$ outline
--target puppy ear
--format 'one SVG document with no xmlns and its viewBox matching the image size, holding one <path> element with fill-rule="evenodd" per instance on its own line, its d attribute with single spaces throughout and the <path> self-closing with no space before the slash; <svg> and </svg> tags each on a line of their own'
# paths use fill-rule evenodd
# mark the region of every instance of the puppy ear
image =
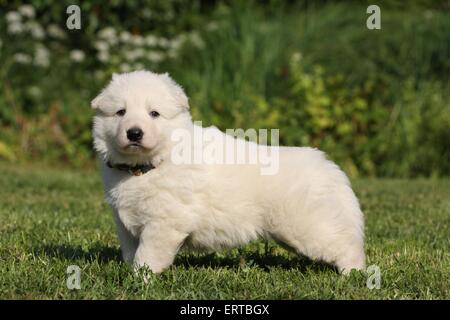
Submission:
<svg viewBox="0 0 450 320">
<path fill-rule="evenodd" d="M 102 90 L 98 96 L 94 98 L 91 102 L 91 105 L 92 109 L 99 109 L 102 104 L 102 101 L 105 97 L 105 92 L 107 87 L 103 89 Z M 116 73 L 112 73 L 112 78 L 109 84 L 110 84 L 118 79 L 120 75 Z"/>
<path fill-rule="evenodd" d="M 187 110 L 189 109 L 188 97 L 186 95 L 182 87 L 178 84 L 170 77 L 169 73 L 165 73 L 160 75 L 163 81 L 170 87 L 172 94 L 174 98 L 182 109 Z"/>
<path fill-rule="evenodd" d="M 100 108 L 101 102 L 104 97 L 104 91 L 101 92 L 101 93 L 94 98 L 91 102 L 91 108 L 95 110 Z"/>
</svg>

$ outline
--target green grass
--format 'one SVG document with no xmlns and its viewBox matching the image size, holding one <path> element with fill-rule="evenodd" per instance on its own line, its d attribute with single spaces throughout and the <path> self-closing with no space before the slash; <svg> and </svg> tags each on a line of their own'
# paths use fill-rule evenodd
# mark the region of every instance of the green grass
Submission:
<svg viewBox="0 0 450 320">
<path fill-rule="evenodd" d="M 272 243 L 256 242 L 244 248 L 213 254 L 181 253 L 172 268 L 160 275 L 151 277 L 147 285 L 121 261 L 118 242 L 109 208 L 103 200 L 102 184 L 96 171 L 74 171 L 0 165 L 0 299 L 7 299 L 220 299 L 450 299 L 450 180 L 360 180 L 353 182 L 366 216 L 366 227 L 368 264 L 377 264 L 381 270 L 381 288 L 370 290 L 366 287 L 366 274 L 354 272 L 348 277 L 337 274 L 335 270 L 323 264 L 314 263 L 305 258 L 292 256 Z M 78 265 L 82 269 L 80 290 L 70 291 L 66 286 L 66 270 L 69 265 Z"/>
</svg>

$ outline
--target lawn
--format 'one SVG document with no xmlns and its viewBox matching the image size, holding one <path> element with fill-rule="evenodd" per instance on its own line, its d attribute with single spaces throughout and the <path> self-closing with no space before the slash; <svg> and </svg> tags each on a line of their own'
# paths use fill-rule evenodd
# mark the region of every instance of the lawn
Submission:
<svg viewBox="0 0 450 320">
<path fill-rule="evenodd" d="M 244 248 L 218 253 L 181 253 L 170 269 L 159 276 L 151 276 L 147 285 L 121 261 L 118 242 L 109 208 L 103 200 L 103 191 L 98 172 L 90 170 L 47 169 L 27 166 L 15 166 L 2 164 L 0 171 L 0 299 L 262 299 L 450 299 L 450 180 L 406 180 L 360 179 L 353 182 L 366 216 L 366 229 L 368 265 L 375 264 L 381 269 L 381 289 L 368 289 L 366 285 L 367 275 L 356 272 L 347 277 L 339 275 L 334 269 L 319 263 L 314 263 L 305 258 L 293 256 L 272 243 L 256 242 Z M 81 269 L 81 290 L 69 290 L 66 285 L 68 265 L 78 265 Z"/>
</svg>

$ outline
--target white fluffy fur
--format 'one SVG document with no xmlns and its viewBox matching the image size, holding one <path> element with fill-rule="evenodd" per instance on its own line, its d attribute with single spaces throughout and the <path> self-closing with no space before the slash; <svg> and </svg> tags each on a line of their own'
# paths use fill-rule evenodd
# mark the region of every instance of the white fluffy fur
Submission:
<svg viewBox="0 0 450 320">
<path fill-rule="evenodd" d="M 172 264 L 175 256 L 183 245 L 195 248 L 218 249 L 243 245 L 262 236 L 271 238 L 315 260 L 321 260 L 335 265 L 343 272 L 365 268 L 363 225 L 363 216 L 356 198 L 344 173 L 320 151 L 306 147 L 280 147 L 279 172 L 275 175 L 260 175 L 259 164 L 235 165 L 208 165 L 204 164 L 176 165 L 170 160 L 170 151 L 174 144 L 170 138 L 174 129 L 183 128 L 190 132 L 195 129 L 188 111 L 188 101 L 182 89 L 167 74 L 161 75 L 145 71 L 114 75 L 112 81 L 91 103 L 96 112 L 93 131 L 95 148 L 102 159 L 102 174 L 105 184 L 107 200 L 113 209 L 124 260 L 138 267 L 146 265 L 155 273 L 159 273 Z M 112 162 L 133 164 L 152 163 L 156 168 L 141 176 L 136 176 L 105 166 L 107 160 Z M 145 132 L 141 147 L 127 147 L 126 129 L 137 125 Z M 123 107 L 127 112 L 122 118 L 114 114 Z M 162 115 L 156 119 L 148 115 L 153 109 Z M 201 130 L 218 130 L 213 127 Z"/>
</svg>

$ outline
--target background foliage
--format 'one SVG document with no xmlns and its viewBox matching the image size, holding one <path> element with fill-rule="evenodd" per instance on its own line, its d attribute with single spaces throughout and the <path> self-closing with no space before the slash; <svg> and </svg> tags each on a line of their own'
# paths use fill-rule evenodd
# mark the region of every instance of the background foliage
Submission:
<svg viewBox="0 0 450 320">
<path fill-rule="evenodd" d="M 0 1 L 0 160 L 8 162 L 40 162 L 48 164 L 88 167 L 94 165 L 90 133 L 92 113 L 89 106 L 90 101 L 113 73 L 145 68 L 160 72 L 167 71 L 184 86 L 189 96 L 194 119 L 203 121 L 204 126 L 213 124 L 221 128 L 279 128 L 281 143 L 289 145 L 311 145 L 323 149 L 351 175 L 418 177 L 450 175 L 450 106 L 448 77 L 450 73 L 450 17 L 448 1 L 377 1 L 382 11 L 382 30 L 366 29 L 367 3 L 359 1 L 336 2 L 326 1 L 270 1 L 263 5 L 255 1 L 219 1 L 209 2 L 174 0 L 129 1 L 117 0 L 104 3 L 99 1 L 81 2 L 82 30 L 66 30 L 67 3 L 47 0 L 35 0 L 25 4 L 20 1 Z"/>
</svg>

